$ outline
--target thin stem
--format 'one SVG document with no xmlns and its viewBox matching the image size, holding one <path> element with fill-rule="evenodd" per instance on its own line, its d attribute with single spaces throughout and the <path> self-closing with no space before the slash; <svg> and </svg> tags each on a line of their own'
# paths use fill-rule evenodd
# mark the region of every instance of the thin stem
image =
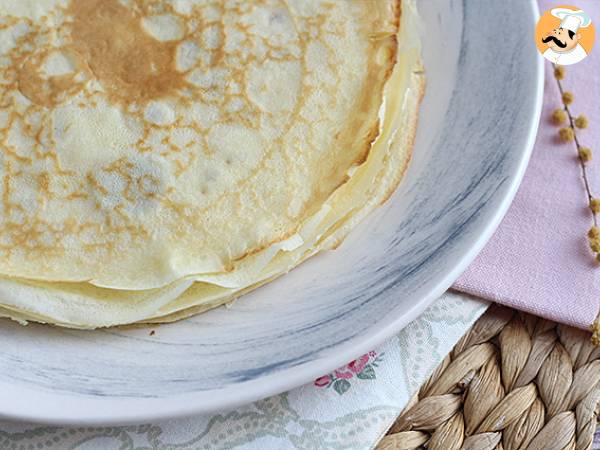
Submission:
<svg viewBox="0 0 600 450">
<path fill-rule="evenodd" d="M 564 110 L 567 114 L 569 121 L 570 126 L 573 131 L 576 148 L 578 152 L 578 157 L 580 164 L 582 172 L 582 176 L 588 198 L 588 206 L 593 198 L 594 198 L 590 187 L 587 171 L 586 163 L 582 158 L 579 152 L 582 146 L 580 144 L 577 134 L 576 130 L 575 121 L 567 104 L 563 101 Z M 561 81 L 555 76 L 562 99 L 564 95 L 563 87 Z M 591 210 L 594 226 L 598 226 L 597 217 L 596 213 Z"/>
</svg>

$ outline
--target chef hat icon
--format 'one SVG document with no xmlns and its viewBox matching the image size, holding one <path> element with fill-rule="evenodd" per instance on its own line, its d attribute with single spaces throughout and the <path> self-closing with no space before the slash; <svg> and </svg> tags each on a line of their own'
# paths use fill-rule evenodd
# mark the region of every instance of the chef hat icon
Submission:
<svg viewBox="0 0 600 450">
<path fill-rule="evenodd" d="M 576 10 L 576 11 L 566 8 L 555 8 L 551 10 L 551 14 L 561 20 L 560 28 L 566 29 L 571 31 L 575 33 L 581 28 L 588 27 L 591 23 L 591 19 L 589 15 L 582 10 Z"/>
</svg>

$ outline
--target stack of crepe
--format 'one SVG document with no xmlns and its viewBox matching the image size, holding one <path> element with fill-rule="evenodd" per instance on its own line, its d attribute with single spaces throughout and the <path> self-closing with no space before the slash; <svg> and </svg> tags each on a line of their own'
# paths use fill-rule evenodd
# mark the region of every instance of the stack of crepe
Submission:
<svg viewBox="0 0 600 450">
<path fill-rule="evenodd" d="M 93 328 L 176 320 L 221 305 L 287 272 L 315 253 L 335 247 L 359 221 L 391 195 L 402 177 L 410 157 L 423 85 L 414 4 L 400 0 L 0 0 L 0 315 L 23 322 L 34 321 L 75 328 Z"/>
</svg>

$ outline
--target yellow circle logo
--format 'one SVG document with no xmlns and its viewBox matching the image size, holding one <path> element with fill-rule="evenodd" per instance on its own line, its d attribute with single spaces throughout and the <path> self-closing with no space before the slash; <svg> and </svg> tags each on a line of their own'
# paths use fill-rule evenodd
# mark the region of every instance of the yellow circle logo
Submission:
<svg viewBox="0 0 600 450">
<path fill-rule="evenodd" d="M 535 36 L 536 44 L 538 49 L 546 59 L 555 64 L 562 65 L 569 65 L 574 64 L 586 58 L 591 51 L 595 40 L 595 29 L 590 16 L 584 11 L 574 6 L 562 5 L 546 11 L 541 17 L 537 24 Z"/>
</svg>

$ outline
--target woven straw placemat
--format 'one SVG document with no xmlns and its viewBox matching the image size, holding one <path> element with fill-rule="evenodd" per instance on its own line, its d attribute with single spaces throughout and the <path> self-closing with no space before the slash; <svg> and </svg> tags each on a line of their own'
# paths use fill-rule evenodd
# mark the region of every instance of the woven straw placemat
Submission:
<svg viewBox="0 0 600 450">
<path fill-rule="evenodd" d="M 589 333 L 499 306 L 492 306 L 473 326 L 443 361 L 408 404 L 388 433 L 378 445 L 377 450 L 425 449 L 434 450 L 572 450 L 587 450 L 591 448 L 600 412 L 600 348 L 591 343 Z"/>
</svg>

